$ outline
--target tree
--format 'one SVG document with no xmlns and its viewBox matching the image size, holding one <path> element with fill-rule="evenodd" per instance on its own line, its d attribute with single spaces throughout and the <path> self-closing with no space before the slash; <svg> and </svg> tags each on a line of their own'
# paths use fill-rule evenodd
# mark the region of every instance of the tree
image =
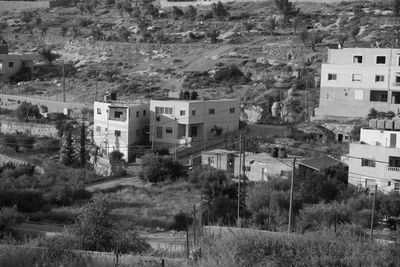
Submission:
<svg viewBox="0 0 400 267">
<path fill-rule="evenodd" d="M 0 35 L 4 33 L 7 29 L 8 27 L 8 23 L 6 21 L 2 21 L 1 23 L 0 21 Z"/>
<path fill-rule="evenodd" d="M 277 22 L 274 16 L 272 16 L 267 20 L 266 27 L 269 31 L 272 36 L 275 29 L 276 29 L 277 23 Z"/>
<path fill-rule="evenodd" d="M 60 33 L 62 37 L 65 37 L 68 31 L 68 26 L 66 24 L 62 24 L 60 28 Z"/>
<path fill-rule="evenodd" d="M 356 27 L 353 27 L 350 33 L 355 42 L 358 42 L 357 38 L 357 34 L 358 35 L 360 31 L 360 27 L 358 26 L 354 26 Z"/>
<path fill-rule="evenodd" d="M 400 16 L 400 0 L 393 0 L 393 15 L 397 17 Z"/>
<path fill-rule="evenodd" d="M 296 16 L 300 13 L 300 9 L 296 9 L 295 5 L 291 2 L 288 0 L 275 0 L 275 4 L 282 15 L 285 23 L 289 22 L 291 18 Z"/>
<path fill-rule="evenodd" d="M 255 24 L 252 22 L 248 21 L 244 21 L 243 23 L 242 21 L 242 25 L 246 31 L 247 31 L 249 36 L 251 35 L 251 30 L 255 28 Z"/>
<path fill-rule="evenodd" d="M 120 39 L 125 40 L 123 41 L 129 42 L 129 38 L 131 34 L 129 30 L 124 27 L 122 27 L 119 32 Z"/>
<path fill-rule="evenodd" d="M 159 15 L 159 9 L 156 7 L 151 3 L 147 3 L 144 8 L 144 12 L 146 15 L 150 15 L 153 19 L 156 19 Z"/>
<path fill-rule="evenodd" d="M 15 111 L 15 114 L 18 120 L 21 121 L 28 121 L 34 119 L 39 119 L 42 117 L 40 113 L 40 111 L 37 105 L 33 105 L 26 102 L 22 102 Z"/>
<path fill-rule="evenodd" d="M 176 20 L 177 20 L 184 15 L 184 13 L 182 9 L 178 7 L 174 6 L 172 8 L 172 17 Z"/>
<path fill-rule="evenodd" d="M 221 20 L 230 15 L 224 6 L 219 0 L 216 5 L 214 2 L 211 7 L 211 11 L 214 17 L 215 17 Z"/>
<path fill-rule="evenodd" d="M 2 207 L 0 211 L 0 229 L 1 235 L 10 230 L 14 227 L 22 223 L 23 221 L 23 217 L 18 211 L 16 206 L 12 206 L 14 207 Z"/>
<path fill-rule="evenodd" d="M 60 160 L 64 165 L 69 166 L 75 166 L 77 163 L 77 156 L 74 139 L 72 137 L 72 131 L 67 131 L 65 139 L 60 150 Z"/>
<path fill-rule="evenodd" d="M 323 35 L 320 32 L 316 31 L 318 32 L 313 32 L 311 35 L 310 42 L 311 40 L 311 47 L 314 52 L 315 50 L 315 48 L 317 44 L 322 43 L 323 39 Z"/>
<path fill-rule="evenodd" d="M 160 31 L 162 30 L 158 31 L 154 34 L 154 38 L 157 42 L 158 44 L 162 44 L 166 42 L 168 38 L 166 34 L 162 31 Z"/>
<path fill-rule="evenodd" d="M 220 33 L 220 31 L 214 28 L 215 29 L 210 29 L 207 33 L 207 35 L 210 39 L 211 43 L 214 44 L 218 42 L 218 39 L 217 39 Z"/>
<path fill-rule="evenodd" d="M 162 182 L 167 180 L 174 181 L 178 179 L 186 176 L 186 173 L 181 163 L 168 156 L 147 156 L 143 161 L 143 166 L 141 171 L 139 174 L 140 179 L 147 181 L 151 183 L 155 183 Z"/>
<path fill-rule="evenodd" d="M 38 53 L 40 57 L 45 60 L 49 62 L 48 63 L 52 64 L 53 61 L 60 57 L 61 57 L 61 55 L 53 53 L 52 50 L 51 46 L 42 46 L 38 48 Z"/>
<path fill-rule="evenodd" d="M 307 42 L 310 37 L 309 32 L 305 29 L 303 30 L 299 33 L 299 37 L 300 39 L 303 43 L 305 47 L 307 46 Z"/>
<path fill-rule="evenodd" d="M 337 39 L 341 48 L 345 47 L 344 46 L 345 41 L 348 39 L 348 35 L 345 33 L 340 33 L 336 35 L 336 39 Z"/>
<path fill-rule="evenodd" d="M 197 10 L 194 6 L 190 5 L 189 5 L 187 9 L 185 10 L 184 14 L 185 18 L 189 19 L 193 21 L 196 19 L 197 11 Z"/>
</svg>

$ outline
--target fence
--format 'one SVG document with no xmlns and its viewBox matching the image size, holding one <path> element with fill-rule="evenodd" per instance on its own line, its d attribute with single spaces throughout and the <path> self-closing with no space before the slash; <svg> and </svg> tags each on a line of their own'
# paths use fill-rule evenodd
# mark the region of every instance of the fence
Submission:
<svg viewBox="0 0 400 267">
<path fill-rule="evenodd" d="M 4 134 L 10 134 L 23 133 L 34 136 L 39 137 L 47 137 L 47 136 L 55 138 L 59 138 L 57 129 L 56 128 L 54 124 L 27 123 L 21 123 L 14 121 L 8 121 L 2 120 L 0 123 L 0 132 Z"/>
</svg>

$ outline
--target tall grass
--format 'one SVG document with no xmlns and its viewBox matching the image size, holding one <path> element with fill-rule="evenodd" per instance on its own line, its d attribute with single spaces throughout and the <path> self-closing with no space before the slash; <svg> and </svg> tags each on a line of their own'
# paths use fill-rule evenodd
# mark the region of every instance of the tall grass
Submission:
<svg viewBox="0 0 400 267">
<path fill-rule="evenodd" d="M 205 237 L 202 247 L 203 251 L 203 257 L 197 266 L 205 266 L 209 267 L 218 266 L 244 266 L 299 266 L 303 267 L 318 266 L 347 267 L 360 266 L 371 267 L 381 266 L 383 267 L 400 266 L 400 248 L 399 244 L 386 245 L 386 246 L 371 243 L 369 240 L 344 230 L 340 235 L 330 230 L 321 231 L 299 235 L 294 234 L 290 235 L 286 234 L 278 235 L 260 234 L 260 232 L 247 233 L 241 232 L 228 235 L 210 236 Z"/>
</svg>

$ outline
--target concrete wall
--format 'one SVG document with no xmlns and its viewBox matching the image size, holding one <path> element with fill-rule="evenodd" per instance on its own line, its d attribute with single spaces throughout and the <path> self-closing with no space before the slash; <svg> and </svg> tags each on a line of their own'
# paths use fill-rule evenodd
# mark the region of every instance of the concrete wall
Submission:
<svg viewBox="0 0 400 267">
<path fill-rule="evenodd" d="M 29 68 L 33 66 L 33 61 L 35 57 L 34 55 L 22 55 L 4 54 L 0 54 L 0 81 L 4 81 L 8 78 L 18 73 L 21 68 L 22 68 L 22 62 L 25 61 Z M 11 68 L 10 64 L 12 64 Z"/>
<path fill-rule="evenodd" d="M 331 131 L 335 134 L 335 139 L 338 140 L 339 140 L 339 135 L 341 134 L 344 142 L 349 142 L 351 138 L 350 133 L 351 135 L 351 131 L 355 128 L 355 125 L 346 124 L 336 123 L 326 123 L 322 124 L 323 127 Z"/>
<path fill-rule="evenodd" d="M 10 134 L 23 133 L 39 137 L 45 137 L 47 136 L 55 138 L 59 138 L 57 129 L 56 128 L 54 124 L 49 124 L 27 123 L 21 123 L 13 121 L 4 121 L 4 120 L 0 122 L 0 132 L 4 134 Z"/>
<path fill-rule="evenodd" d="M 398 131 L 383 131 L 375 129 L 361 129 L 360 137 L 360 141 L 361 141 L 369 145 L 376 146 L 390 147 L 391 139 L 395 134 L 396 136 L 396 144 L 395 148 L 400 149 L 400 132 Z"/>
</svg>

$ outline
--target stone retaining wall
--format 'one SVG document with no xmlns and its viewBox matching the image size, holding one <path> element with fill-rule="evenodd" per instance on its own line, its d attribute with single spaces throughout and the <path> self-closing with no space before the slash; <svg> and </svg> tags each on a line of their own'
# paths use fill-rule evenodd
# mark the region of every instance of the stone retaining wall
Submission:
<svg viewBox="0 0 400 267">
<path fill-rule="evenodd" d="M 12 121 L 4 121 L 4 120 L 0 122 L 0 132 L 4 134 L 11 134 L 22 133 L 38 137 L 48 137 L 59 138 L 57 129 L 56 128 L 54 124 L 50 124 L 28 123 L 23 123 Z"/>
</svg>

